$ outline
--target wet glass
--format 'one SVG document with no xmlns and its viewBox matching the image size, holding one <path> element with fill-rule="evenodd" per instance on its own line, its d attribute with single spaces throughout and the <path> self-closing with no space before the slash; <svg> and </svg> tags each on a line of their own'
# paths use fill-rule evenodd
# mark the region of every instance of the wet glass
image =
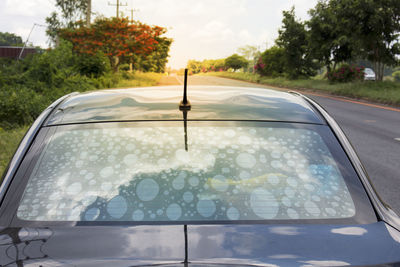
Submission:
<svg viewBox="0 0 400 267">
<path fill-rule="evenodd" d="M 149 122 L 147 126 L 111 126 L 103 128 L 94 126 L 78 127 L 61 127 L 47 143 L 37 162 L 27 185 L 16 215 L 20 220 L 35 221 L 128 221 L 154 222 L 177 221 L 240 221 L 349 218 L 355 215 L 355 206 L 337 163 L 318 132 L 300 127 L 214 126 L 188 127 L 187 152 L 184 141 L 182 125 L 158 127 Z"/>
</svg>

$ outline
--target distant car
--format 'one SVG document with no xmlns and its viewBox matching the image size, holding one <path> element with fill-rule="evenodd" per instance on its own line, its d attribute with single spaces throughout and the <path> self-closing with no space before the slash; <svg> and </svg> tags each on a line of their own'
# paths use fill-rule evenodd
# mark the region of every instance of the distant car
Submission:
<svg viewBox="0 0 400 267">
<path fill-rule="evenodd" d="M 263 89 L 199 86 L 190 88 L 188 95 L 192 107 L 178 109 L 182 91 L 180 87 L 162 87 L 99 91 L 65 96 L 46 109 L 26 134 L 9 166 L 0 189 L 0 266 L 286 266 L 395 265 L 400 263 L 400 219 L 376 194 L 361 163 L 346 137 L 333 119 L 317 104 L 303 95 Z"/>
<path fill-rule="evenodd" d="M 376 80 L 376 76 L 374 71 L 370 68 L 365 68 L 364 71 L 364 80 L 369 80 L 374 81 Z"/>
</svg>

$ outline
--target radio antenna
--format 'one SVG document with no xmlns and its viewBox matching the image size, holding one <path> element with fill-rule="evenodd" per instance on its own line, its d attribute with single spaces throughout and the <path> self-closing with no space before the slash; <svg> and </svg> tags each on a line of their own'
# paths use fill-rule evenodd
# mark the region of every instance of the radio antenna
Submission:
<svg viewBox="0 0 400 267">
<path fill-rule="evenodd" d="M 184 84 L 184 90 L 183 99 L 180 103 L 179 108 L 181 112 L 182 110 L 183 115 L 184 129 L 184 136 L 185 146 L 185 150 L 188 151 L 188 144 L 187 125 L 187 117 L 188 113 L 191 109 L 191 105 L 189 101 L 187 99 L 187 83 L 188 69 L 185 69 Z"/>
<path fill-rule="evenodd" d="M 183 99 L 180 103 L 179 108 L 181 111 L 185 110 L 189 111 L 191 109 L 191 105 L 189 101 L 187 99 L 187 89 L 188 69 L 185 69 L 184 82 L 184 90 Z"/>
</svg>

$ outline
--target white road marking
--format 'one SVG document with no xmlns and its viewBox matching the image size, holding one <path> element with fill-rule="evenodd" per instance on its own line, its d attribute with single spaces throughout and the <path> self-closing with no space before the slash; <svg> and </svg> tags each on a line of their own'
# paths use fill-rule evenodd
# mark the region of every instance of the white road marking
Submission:
<svg viewBox="0 0 400 267">
<path fill-rule="evenodd" d="M 395 138 L 393 139 L 400 142 L 400 138 Z"/>
</svg>

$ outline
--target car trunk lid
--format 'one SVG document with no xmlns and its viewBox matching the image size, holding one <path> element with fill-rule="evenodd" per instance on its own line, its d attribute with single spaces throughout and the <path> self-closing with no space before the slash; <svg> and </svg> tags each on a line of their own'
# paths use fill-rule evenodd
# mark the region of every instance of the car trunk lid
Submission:
<svg viewBox="0 0 400 267">
<path fill-rule="evenodd" d="M 294 225 L 290 224 L 282 225 L 261 224 L 257 225 L 187 225 L 187 244 L 185 240 L 184 225 L 158 225 L 93 227 L 85 226 L 65 228 L 61 227 L 49 228 L 5 228 L 0 231 L 0 265 L 20 262 L 26 264 L 43 264 L 85 266 L 111 265 L 116 266 L 144 266 L 149 265 L 184 266 L 185 256 L 188 260 L 188 266 L 209 266 L 213 264 L 250 266 L 321 265 L 337 266 L 344 265 L 361 265 L 400 262 L 400 233 L 383 222 L 365 225 Z"/>
</svg>

